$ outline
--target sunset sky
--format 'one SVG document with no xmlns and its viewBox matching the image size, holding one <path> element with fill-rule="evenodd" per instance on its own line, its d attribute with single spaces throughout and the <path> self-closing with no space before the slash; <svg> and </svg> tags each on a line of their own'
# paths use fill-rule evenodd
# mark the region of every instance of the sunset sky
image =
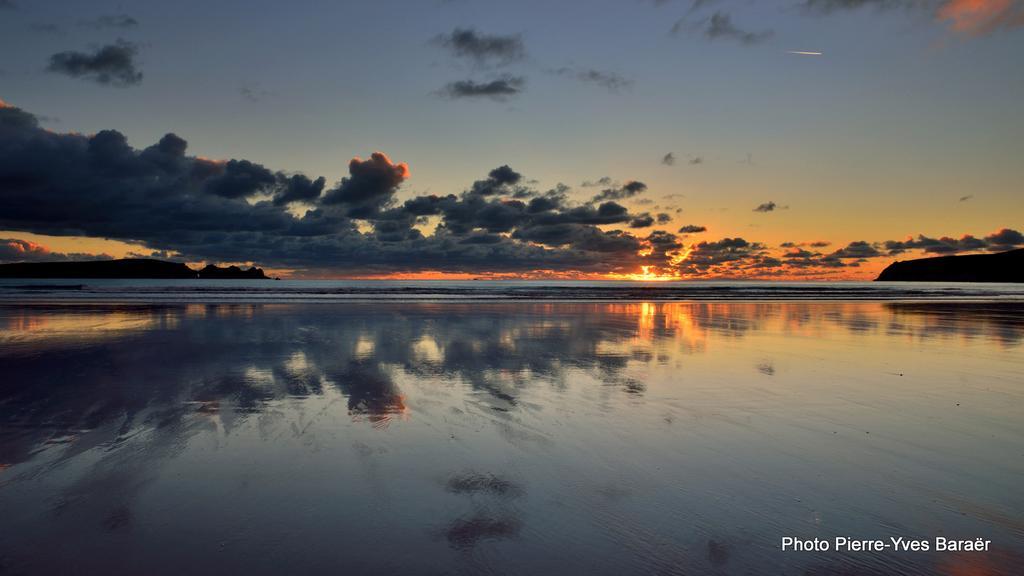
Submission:
<svg viewBox="0 0 1024 576">
<path fill-rule="evenodd" d="M 139 255 L 194 262 L 251 263 L 297 277 L 460 277 L 713 278 L 871 278 L 893 260 L 929 255 L 997 251 L 1024 246 L 1024 66 L 1024 0 L 595 0 L 583 2 L 452 0 L 352 2 L 79 2 L 48 0 L 0 0 L 0 262 Z"/>
</svg>

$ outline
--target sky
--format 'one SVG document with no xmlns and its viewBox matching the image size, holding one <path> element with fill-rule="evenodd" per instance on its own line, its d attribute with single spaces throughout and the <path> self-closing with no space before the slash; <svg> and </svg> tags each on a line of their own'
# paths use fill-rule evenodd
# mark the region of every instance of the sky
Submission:
<svg viewBox="0 0 1024 576">
<path fill-rule="evenodd" d="M 0 0 L 0 262 L 148 256 L 195 262 L 254 264 L 293 277 L 437 277 L 870 279 L 893 260 L 1024 247 L 1024 165 L 1020 141 L 1024 131 L 1024 2 L 1017 0 L 598 0 L 571 2 L 448 0 L 353 2 L 76 2 L 52 0 Z"/>
</svg>

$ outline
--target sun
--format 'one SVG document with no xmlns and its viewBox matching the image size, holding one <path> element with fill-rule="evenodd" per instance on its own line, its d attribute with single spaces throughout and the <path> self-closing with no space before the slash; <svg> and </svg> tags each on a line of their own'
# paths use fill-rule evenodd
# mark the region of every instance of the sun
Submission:
<svg viewBox="0 0 1024 576">
<path fill-rule="evenodd" d="M 609 275 L 611 279 L 647 282 L 662 282 L 679 280 L 680 276 L 676 274 L 668 274 L 660 272 L 655 266 L 644 265 L 640 267 L 641 271 L 637 273 L 619 274 L 613 274 Z"/>
</svg>

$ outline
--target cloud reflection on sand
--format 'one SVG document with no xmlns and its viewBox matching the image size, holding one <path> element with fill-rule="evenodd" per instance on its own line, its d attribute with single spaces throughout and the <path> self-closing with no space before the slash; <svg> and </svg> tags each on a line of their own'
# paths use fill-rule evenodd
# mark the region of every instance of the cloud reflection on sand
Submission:
<svg viewBox="0 0 1024 576">
<path fill-rule="evenodd" d="M 0 549 L 14 567 L 33 566 L 33 542 L 68 537 L 102 549 L 117 537 L 147 539 L 140 531 L 201 515 L 209 525 L 232 530 L 240 546 L 257 549 L 274 535 L 285 557 L 307 548 L 280 531 L 300 514 L 316 542 L 341 531 L 352 540 L 344 547 L 368 566 L 369 539 L 388 531 L 440 572 L 461 561 L 485 570 L 499 549 L 522 546 L 535 556 L 508 562 L 512 572 L 541 567 L 555 550 L 535 541 L 536 535 L 576 531 L 564 545 L 575 550 L 616 543 L 619 556 L 576 558 L 564 568 L 602 567 L 623 573 L 656 569 L 669 573 L 684 565 L 713 570 L 757 565 L 765 559 L 765 535 L 750 534 L 750 501 L 735 509 L 722 495 L 757 497 L 765 527 L 796 529 L 807 521 L 803 510 L 773 510 L 778 493 L 853 489 L 816 487 L 814 474 L 852 475 L 845 463 L 899 460 L 910 472 L 890 486 L 920 491 L 922 478 L 962 469 L 961 461 L 998 459 L 1017 439 L 1007 403 L 988 396 L 973 405 L 961 393 L 966 376 L 912 362 L 915 354 L 976 356 L 990 367 L 985 393 L 1017 397 L 1007 375 L 1020 363 L 1024 318 L 1017 305 L 842 302 L 544 303 L 391 303 L 376 304 L 74 305 L 0 306 L 0 498 L 26 526 L 20 547 Z M 188 504 L 232 499 L 237 490 L 261 497 L 221 511 L 230 518 L 212 519 Z M 991 500 L 968 502 L 983 525 L 1018 530 L 993 516 Z M 997 495 L 1007 485 L 997 466 L 971 470 Z M 270 520 L 266 534 L 248 532 L 238 514 Z M 932 501 L 959 508 L 941 480 L 934 481 Z M 926 442 L 933 437 L 956 448 L 957 465 Z M 330 555 L 307 557 L 304 568 L 333 567 Z M 982 424 L 994 437 L 983 447 L 972 443 Z M 140 544 L 137 568 L 147 566 L 149 548 Z M 432 549 L 440 539 L 456 557 Z M 772 483 L 775 472 L 795 486 Z M 102 555 L 84 561 L 98 570 Z M 863 495 L 863 512 L 877 503 Z M 394 567 L 409 568 L 399 552 Z M 827 518 L 842 517 L 844 503 Z"/>
<path fill-rule="evenodd" d="M 99 443 L 118 439 L 107 423 L 117 419 L 119 431 L 131 430 L 140 414 L 160 413 L 162 423 L 194 413 L 223 415 L 228 406 L 233 418 L 260 412 L 267 401 L 324 394 L 325 387 L 337 389 L 346 400 L 349 414 L 380 426 L 409 413 L 394 373 L 462 381 L 490 396 L 485 401 L 496 410 L 514 410 L 524 388 L 533 385 L 563 386 L 567 368 L 591 371 L 597 379 L 631 394 L 643 394 L 644 383 L 622 374 L 628 365 L 678 362 L 681 354 L 703 353 L 713 341 L 743 338 L 748 333 L 769 332 L 787 336 L 818 337 L 887 335 L 918 339 L 991 340 L 1003 346 L 1018 346 L 1024 336 L 1024 320 L 1015 306 L 995 304 L 863 303 L 784 303 L 442 304 L 430 303 L 384 304 L 368 311 L 357 305 L 299 306 L 272 304 L 102 307 L 92 305 L 3 307 L 0 313 L 3 370 L 7 381 L 0 398 L 9 409 L 5 424 L 19 428 L 19 434 L 4 434 L 0 461 L 7 466 L 27 458 L 42 446 L 94 433 L 107 435 Z M 771 360 L 758 362 L 757 371 L 770 375 L 776 372 Z"/>
</svg>

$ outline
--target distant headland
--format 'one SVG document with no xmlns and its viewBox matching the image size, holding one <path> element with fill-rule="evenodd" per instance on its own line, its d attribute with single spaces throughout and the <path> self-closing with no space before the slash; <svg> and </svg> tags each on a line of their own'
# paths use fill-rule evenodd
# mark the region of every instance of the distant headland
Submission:
<svg viewBox="0 0 1024 576">
<path fill-rule="evenodd" d="M 1018 249 L 1000 253 L 936 257 L 895 262 L 882 271 L 875 281 L 924 281 L 947 282 L 991 282 L 1024 283 L 1024 249 Z"/>
<path fill-rule="evenodd" d="M 269 279 L 260 268 L 253 267 L 244 270 L 236 266 L 230 266 L 225 268 L 209 265 L 199 270 L 194 270 L 183 263 L 171 262 L 152 259 L 117 259 L 90 261 L 21 263 L 0 264 L 0 278 L 44 278 L 48 279 L 71 278 L 100 279 Z"/>
</svg>

